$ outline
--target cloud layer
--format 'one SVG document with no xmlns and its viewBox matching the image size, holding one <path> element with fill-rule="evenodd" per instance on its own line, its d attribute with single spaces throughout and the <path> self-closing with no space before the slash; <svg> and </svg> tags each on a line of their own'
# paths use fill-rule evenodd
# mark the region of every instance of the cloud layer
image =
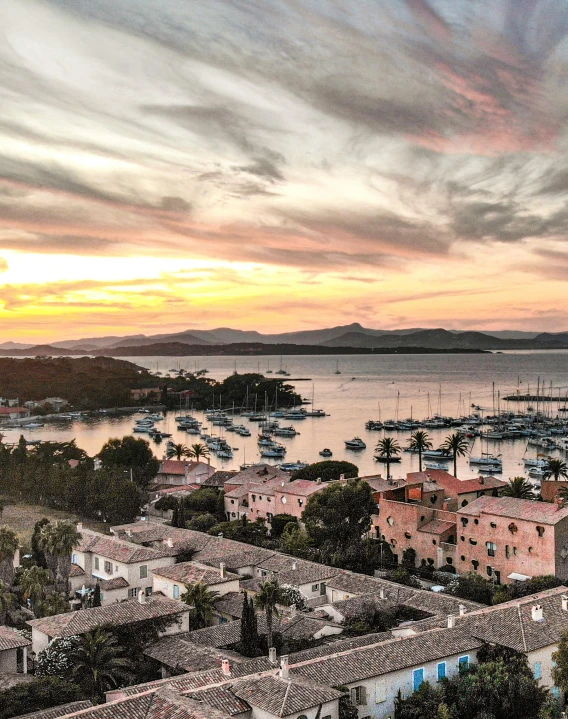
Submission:
<svg viewBox="0 0 568 719">
<path fill-rule="evenodd" d="M 146 281 L 145 293 L 157 292 L 154 273 L 140 274 L 141 258 L 154 258 L 161 277 L 173 277 L 163 263 L 201 261 L 218 270 L 247 262 L 272 277 L 296 277 L 289 291 L 302 296 L 304 281 L 318 283 L 306 321 L 315 325 L 337 313 L 329 289 L 354 298 L 353 308 L 381 327 L 400 322 L 438 324 L 453 317 L 455 325 L 535 322 L 535 314 L 517 303 L 517 282 L 529 287 L 541 311 L 550 314 L 567 288 L 568 94 L 568 8 L 563 0 L 383 0 L 355 3 L 348 0 L 170 0 L 166 3 L 124 0 L 2 0 L 3 42 L 0 46 L 0 245 L 5 327 L 11 329 L 24 313 L 33 324 L 37 296 L 50 296 L 50 286 L 31 291 L 29 282 L 12 275 L 12 256 L 76 258 L 133 258 L 121 281 Z M 101 301 L 109 309 L 105 327 L 125 324 L 120 311 L 125 292 L 86 270 L 81 278 L 69 274 L 67 282 L 103 282 L 98 300 L 69 286 L 65 300 L 78 310 L 77 321 L 91 322 Z M 255 309 L 255 277 L 226 279 L 248 326 L 274 321 Z M 437 302 L 428 294 L 439 277 L 450 277 L 477 307 L 473 315 L 463 303 L 458 316 L 452 316 L 454 287 L 441 288 Z M 199 318 L 226 321 L 213 296 L 218 284 L 199 283 Z M 172 279 L 168 293 L 175 308 L 196 306 L 188 287 Z M 283 295 L 279 314 L 288 314 L 282 326 L 295 327 L 297 312 Z M 428 296 L 404 312 L 390 312 L 390 302 L 411 302 L 418 295 Z M 131 297 L 125 307 L 145 306 L 140 296 Z M 478 298 L 496 292 L 500 298 L 494 305 Z M 343 304 L 338 323 L 349 313 Z M 272 290 L 264 288 L 264 307 Z"/>
</svg>

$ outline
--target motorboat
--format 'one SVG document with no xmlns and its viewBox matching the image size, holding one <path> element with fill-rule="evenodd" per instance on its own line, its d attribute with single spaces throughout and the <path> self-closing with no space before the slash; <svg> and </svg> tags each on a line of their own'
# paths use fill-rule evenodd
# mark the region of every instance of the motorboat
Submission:
<svg viewBox="0 0 568 719">
<path fill-rule="evenodd" d="M 440 462 L 432 462 L 428 463 L 425 463 L 425 467 L 426 469 L 435 470 L 442 470 L 447 471 L 448 467 L 448 465 Z"/>
<path fill-rule="evenodd" d="M 283 463 L 277 466 L 284 472 L 292 472 L 299 471 L 310 465 L 305 462 L 298 461 L 294 462 Z"/>
<path fill-rule="evenodd" d="M 385 455 L 375 455 L 374 457 L 376 461 L 383 463 L 387 463 L 391 464 L 393 463 L 397 463 L 401 461 L 401 457 L 396 455 L 395 455 L 388 457 Z"/>
<path fill-rule="evenodd" d="M 360 437 L 355 437 L 351 440 L 346 440 L 344 441 L 346 448 L 351 449 L 358 450 L 366 448 L 366 444 Z"/>
<path fill-rule="evenodd" d="M 490 454 L 485 453 L 480 457 L 469 457 L 469 465 L 486 466 L 502 466 L 502 460 L 497 456 Z"/>
<path fill-rule="evenodd" d="M 495 464 L 493 465 L 484 465 L 480 467 L 478 471 L 482 474 L 491 474 L 489 475 L 499 474 L 503 473 L 503 469 L 502 465 Z"/>
<path fill-rule="evenodd" d="M 366 422 L 365 426 L 367 430 L 375 431 L 379 431 L 383 429 L 383 423 L 379 421 L 370 420 Z"/>
<path fill-rule="evenodd" d="M 313 410 L 306 411 L 304 412 L 305 416 L 310 417 L 327 417 L 326 412 L 322 409 L 311 409 Z"/>
<path fill-rule="evenodd" d="M 330 457 L 333 455 L 332 451 L 328 448 L 324 448 L 323 450 L 319 452 L 319 455 L 323 457 Z"/>
<path fill-rule="evenodd" d="M 529 477 L 534 478 L 540 479 L 544 478 L 544 477 L 546 473 L 544 469 L 540 467 L 531 467 L 528 472 Z"/>
<path fill-rule="evenodd" d="M 444 461 L 453 459 L 453 453 L 448 450 L 442 449 L 438 449 L 436 450 L 425 450 L 422 454 L 423 458 L 429 459 L 444 460 Z"/>
<path fill-rule="evenodd" d="M 229 459 L 233 458 L 233 454 L 231 450 L 232 449 L 222 449 L 217 452 L 217 457 L 221 459 Z"/>
<path fill-rule="evenodd" d="M 283 457 L 286 452 L 286 448 L 281 445 L 277 445 L 269 448 L 262 449 L 260 453 L 261 457 L 270 458 L 276 458 Z"/>
<path fill-rule="evenodd" d="M 293 437 L 299 434 L 293 426 L 278 428 L 274 429 L 273 432 L 275 436 L 288 437 Z"/>
</svg>

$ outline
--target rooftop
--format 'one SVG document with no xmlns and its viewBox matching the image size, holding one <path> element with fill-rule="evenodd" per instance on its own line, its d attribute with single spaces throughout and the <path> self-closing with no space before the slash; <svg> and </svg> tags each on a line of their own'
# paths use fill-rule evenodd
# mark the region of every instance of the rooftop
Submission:
<svg viewBox="0 0 568 719">
<path fill-rule="evenodd" d="M 70 703 L 30 713 L 13 718 L 16 719 L 58 719 L 61 717 L 65 717 L 79 711 L 92 707 L 92 703 L 87 700 L 83 700 Z"/>
<path fill-rule="evenodd" d="M 408 483 L 425 482 L 433 481 L 447 492 L 451 496 L 456 496 L 461 494 L 485 491 L 505 487 L 507 483 L 493 476 L 475 478 L 475 479 L 460 480 L 445 470 L 434 469 L 421 472 L 413 472 L 407 474 Z"/>
<path fill-rule="evenodd" d="M 148 597 L 142 604 L 136 599 L 110 604 L 106 606 L 95 607 L 28 621 L 29 625 L 51 637 L 80 635 L 90 631 L 100 626 L 120 626 L 132 624 L 146 620 L 178 615 L 189 611 L 190 607 L 181 602 L 162 597 Z"/>
<path fill-rule="evenodd" d="M 274 554 L 273 556 L 262 562 L 257 565 L 259 569 L 267 571 L 274 574 L 278 580 L 280 584 L 288 584 L 295 586 L 317 582 L 333 577 L 340 571 L 336 568 L 280 554 Z"/>
<path fill-rule="evenodd" d="M 557 503 L 538 502 L 510 497 L 494 497 L 484 496 L 476 499 L 465 507 L 458 510 L 457 515 L 463 515 L 478 516 L 484 514 L 499 516 L 520 520 L 539 522 L 543 524 L 553 525 L 568 517 L 568 507 L 560 507 Z"/>
<path fill-rule="evenodd" d="M 337 699 L 343 695 L 340 691 L 327 687 L 320 687 L 297 678 L 286 680 L 276 676 L 267 676 L 256 678 L 247 679 L 235 683 L 232 688 L 234 694 L 254 706 L 278 717 L 286 717 Z"/>
<path fill-rule="evenodd" d="M 4 651 L 17 648 L 26 647 L 31 645 L 31 641 L 14 630 L 0 624 L 0 651 Z"/>
<path fill-rule="evenodd" d="M 201 462 L 189 461 L 169 459 L 170 460 L 163 460 L 160 464 L 160 468 L 158 474 L 170 474 L 183 476 L 187 473 L 192 472 L 201 466 L 206 470 L 208 469 L 208 464 Z"/>
<path fill-rule="evenodd" d="M 182 583 L 186 585 L 198 583 L 209 585 L 215 585 L 230 582 L 239 579 L 238 575 L 230 572 L 226 572 L 224 577 L 221 576 L 220 568 L 214 568 L 191 561 L 189 562 L 183 562 L 170 566 L 154 569 L 153 574 Z"/>
<path fill-rule="evenodd" d="M 450 530 L 455 529 L 457 523 L 438 519 L 434 519 L 418 527 L 418 531 L 432 534 L 436 535 L 440 535 Z"/>
<path fill-rule="evenodd" d="M 88 530 L 81 529 L 82 538 L 77 548 L 80 552 L 88 552 L 99 555 L 117 562 L 128 564 L 154 560 L 166 557 L 172 554 L 171 549 L 167 547 L 157 549 L 150 547 L 146 547 L 127 541 Z"/>
</svg>

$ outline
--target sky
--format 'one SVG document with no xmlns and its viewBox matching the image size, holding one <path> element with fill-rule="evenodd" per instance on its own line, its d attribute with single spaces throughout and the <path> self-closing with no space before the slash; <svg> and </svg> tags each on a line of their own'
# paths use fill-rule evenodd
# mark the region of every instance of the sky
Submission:
<svg viewBox="0 0 568 719">
<path fill-rule="evenodd" d="M 563 0 L 107 0 L 0 0 L 0 340 L 43 341 L 114 334 L 155 333 L 226 326 L 270 332 L 302 330 L 357 322 L 375 328 L 429 327 L 567 331 L 568 265 L 568 4 Z"/>
</svg>

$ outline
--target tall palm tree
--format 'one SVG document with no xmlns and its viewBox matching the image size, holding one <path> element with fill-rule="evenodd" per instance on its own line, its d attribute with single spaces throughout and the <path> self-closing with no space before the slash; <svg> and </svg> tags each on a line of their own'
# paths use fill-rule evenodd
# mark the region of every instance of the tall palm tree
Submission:
<svg viewBox="0 0 568 719">
<path fill-rule="evenodd" d="M 535 499 L 535 495 L 532 484 L 526 478 L 519 476 L 510 480 L 503 490 L 501 495 L 505 496 L 523 499 Z"/>
<path fill-rule="evenodd" d="M 442 444 L 441 448 L 448 451 L 448 453 L 453 453 L 454 475 L 457 479 L 457 458 L 466 455 L 469 449 L 469 444 L 466 438 L 463 434 L 457 432 L 448 436 Z"/>
<path fill-rule="evenodd" d="M 377 444 L 375 449 L 379 452 L 379 456 L 386 459 L 387 480 L 390 476 L 390 465 L 393 457 L 399 455 L 401 451 L 401 447 L 396 440 L 390 437 L 383 437 Z"/>
<path fill-rule="evenodd" d="M 281 590 L 277 580 L 270 580 L 262 583 L 260 587 L 260 592 L 254 597 L 255 606 L 259 609 L 265 612 L 267 629 L 267 642 L 269 648 L 273 646 L 273 616 L 279 617 L 279 612 L 277 606 L 281 598 Z"/>
<path fill-rule="evenodd" d="M 548 459 L 545 468 L 543 478 L 546 480 L 553 478 L 555 482 L 562 479 L 568 479 L 568 466 L 565 461 L 558 459 Z"/>
<path fill-rule="evenodd" d="M 188 451 L 188 456 L 198 461 L 202 458 L 209 458 L 210 454 L 209 449 L 206 444 L 202 443 L 195 443 L 197 444 L 192 444 Z"/>
<path fill-rule="evenodd" d="M 7 586 L 0 580 L 0 625 L 5 624 L 6 614 L 9 608 L 13 605 L 14 596 L 9 590 Z"/>
<path fill-rule="evenodd" d="M 64 594 L 67 596 L 69 589 L 69 577 L 71 569 L 72 550 L 77 546 L 81 538 L 81 534 L 78 532 L 75 524 L 68 521 L 61 521 L 55 527 L 52 525 L 45 525 L 42 529 L 40 536 L 43 550 L 47 552 L 46 557 L 49 567 L 50 563 L 47 554 L 51 556 L 51 568 L 54 573 L 55 583 L 61 585 Z"/>
<path fill-rule="evenodd" d="M 50 574 L 48 570 L 35 565 L 23 571 L 20 581 L 20 585 L 25 599 L 30 599 L 34 613 L 38 617 L 40 604 L 44 596 L 45 588 L 50 582 Z"/>
<path fill-rule="evenodd" d="M 14 556 L 19 546 L 19 541 L 16 533 L 7 527 L 0 527 L 0 579 L 8 588 L 12 587 L 14 580 Z"/>
<path fill-rule="evenodd" d="M 171 458 L 175 456 L 178 461 L 183 457 L 187 457 L 189 453 L 188 447 L 184 444 L 174 444 L 169 446 L 165 455 L 169 458 Z"/>
<path fill-rule="evenodd" d="M 210 625 L 213 617 L 213 612 L 216 600 L 220 593 L 214 591 L 210 591 L 207 585 L 201 582 L 198 582 L 187 586 L 187 590 L 181 597 L 182 601 L 193 607 L 192 622 L 195 629 L 203 628 Z"/>
<path fill-rule="evenodd" d="M 431 449 L 433 445 L 429 438 L 429 436 L 424 430 L 416 430 L 411 436 L 409 442 L 409 449 L 418 452 L 419 458 L 419 471 L 422 472 L 422 453 L 427 450 Z"/>
<path fill-rule="evenodd" d="M 91 699 L 99 703 L 103 703 L 105 692 L 118 686 L 121 682 L 130 680 L 133 673 L 133 664 L 131 660 L 124 656 L 124 650 L 118 643 L 118 639 L 112 634 L 99 627 L 94 630 L 81 636 L 79 643 L 72 653 L 73 667 L 71 671 L 71 679 L 77 683 Z"/>
</svg>

